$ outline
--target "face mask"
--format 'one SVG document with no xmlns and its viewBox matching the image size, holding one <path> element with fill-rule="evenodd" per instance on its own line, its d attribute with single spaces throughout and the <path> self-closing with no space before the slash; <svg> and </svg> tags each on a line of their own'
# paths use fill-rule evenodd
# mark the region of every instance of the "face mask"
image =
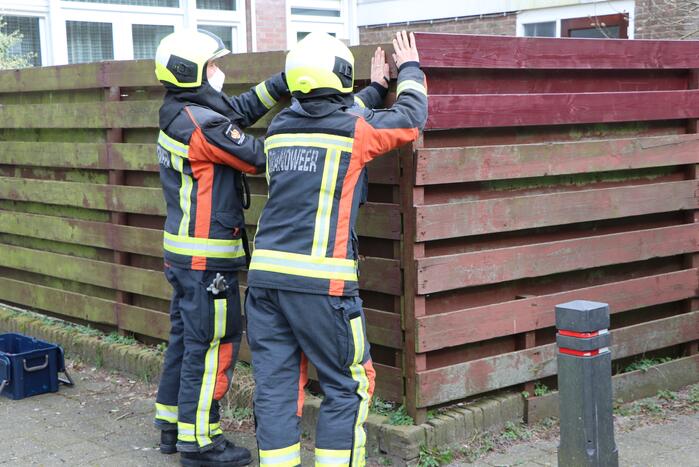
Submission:
<svg viewBox="0 0 699 467">
<path fill-rule="evenodd" d="M 221 92 L 224 82 L 225 78 L 225 74 L 219 69 L 217 69 L 212 77 L 208 78 L 209 83 L 216 91 Z"/>
</svg>

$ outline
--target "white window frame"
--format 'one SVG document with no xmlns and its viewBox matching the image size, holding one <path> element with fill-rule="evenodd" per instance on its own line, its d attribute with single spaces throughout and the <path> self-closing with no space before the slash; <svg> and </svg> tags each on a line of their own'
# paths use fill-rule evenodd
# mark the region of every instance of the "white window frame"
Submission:
<svg viewBox="0 0 699 467">
<path fill-rule="evenodd" d="M 218 21 L 200 21 L 196 26 L 209 26 L 224 27 L 228 27 L 232 29 L 232 53 L 245 53 L 247 50 L 241 50 L 240 44 L 241 36 L 239 27 L 235 25 L 231 25 L 230 23 L 222 23 Z M 244 30 L 243 33 L 244 36 Z"/>
<path fill-rule="evenodd" d="M 297 33 L 302 32 L 320 32 L 335 33 L 337 38 L 345 41 L 354 42 L 355 38 L 350 26 L 349 13 L 349 0 L 340 0 L 339 2 L 335 0 L 288 0 L 286 4 L 287 32 L 287 47 L 290 48 L 297 43 Z M 340 17 L 305 15 L 291 15 L 291 8 L 304 8 L 332 10 L 336 9 L 339 3 Z"/>
<path fill-rule="evenodd" d="M 629 21 L 628 30 L 628 39 L 634 39 L 635 27 L 635 0 L 614 0 L 616 1 L 596 2 L 570 6 L 521 11 L 517 15 L 517 24 L 516 26 L 517 36 L 524 37 L 524 25 L 529 24 L 556 21 L 556 37 L 561 37 L 561 21 L 568 19 L 579 18 L 591 16 L 600 16 L 616 14 L 628 14 Z"/>
<path fill-rule="evenodd" d="M 39 18 L 39 29 L 40 39 L 39 43 L 41 59 L 41 66 L 45 66 L 52 63 L 52 54 L 49 45 L 50 43 L 48 39 L 49 29 L 47 26 L 48 22 L 48 12 L 46 8 L 43 8 L 38 5 L 24 5 L 23 3 L 22 7 L 11 5 L 5 6 L 0 9 L 0 16 L 25 17 Z"/>
<path fill-rule="evenodd" d="M 64 37 L 66 21 L 105 22 L 112 24 L 114 55 L 114 60 L 130 60 L 134 58 L 132 24 L 171 26 L 177 31 L 186 28 L 195 28 L 199 25 L 210 25 L 231 27 L 233 48 L 234 53 L 246 52 L 247 48 L 245 2 L 242 0 L 236 1 L 236 11 L 210 10 L 201 10 L 196 8 L 196 0 L 180 0 L 179 8 L 126 5 L 78 2 L 58 0 L 50 0 L 59 3 Z M 68 63 L 66 57 L 63 63 Z M 64 47 L 67 48 L 67 39 Z"/>
<path fill-rule="evenodd" d="M 193 18 L 196 26 L 202 25 L 219 26 L 223 26 L 232 28 L 232 53 L 247 53 L 247 40 L 246 29 L 247 21 L 245 9 L 245 0 L 240 0 L 236 1 L 236 11 L 224 10 L 212 10 L 196 9 L 196 0 L 189 0 L 192 4 L 190 11 L 194 13 Z"/>
</svg>

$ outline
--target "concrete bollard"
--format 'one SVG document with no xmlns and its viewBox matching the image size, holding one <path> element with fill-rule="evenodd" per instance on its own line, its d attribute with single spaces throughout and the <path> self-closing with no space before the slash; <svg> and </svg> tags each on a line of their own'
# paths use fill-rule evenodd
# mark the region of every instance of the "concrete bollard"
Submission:
<svg viewBox="0 0 699 467">
<path fill-rule="evenodd" d="M 558 465 L 568 467 L 588 466 L 603 467 L 618 467 L 618 452 L 614 439 L 611 369 L 609 322 L 609 306 L 604 303 L 578 300 L 555 306 L 558 352 L 558 378 L 560 409 L 560 443 L 558 453 Z"/>
</svg>

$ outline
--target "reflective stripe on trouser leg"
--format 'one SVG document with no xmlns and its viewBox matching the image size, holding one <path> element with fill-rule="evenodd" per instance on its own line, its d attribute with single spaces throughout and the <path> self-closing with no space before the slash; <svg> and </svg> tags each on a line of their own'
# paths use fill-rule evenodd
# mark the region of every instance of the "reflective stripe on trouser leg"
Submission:
<svg viewBox="0 0 699 467">
<path fill-rule="evenodd" d="M 354 428 L 354 434 L 353 447 L 351 455 L 351 463 L 352 467 L 363 467 L 366 462 L 366 434 L 363 425 L 368 415 L 370 397 L 369 392 L 370 383 L 364 366 L 362 365 L 365 351 L 365 341 L 362 318 L 360 314 L 349 321 L 352 332 L 352 337 L 354 345 L 354 358 L 350 367 L 351 376 L 358 384 L 356 392 L 360 398 L 360 402 Z"/>
<path fill-rule="evenodd" d="M 315 467 L 336 467 L 349 466 L 352 452 L 351 450 L 339 450 L 323 449 L 315 448 Z"/>
<path fill-rule="evenodd" d="M 182 301 L 184 294 L 181 284 L 171 267 L 165 267 L 165 276 L 173 287 L 173 294 L 169 311 L 171 325 L 167 348 L 163 360 L 163 368 L 156 398 L 156 411 L 154 419 L 155 426 L 161 430 L 176 431 L 179 412 L 177 405 L 180 385 L 182 362 L 184 351 L 184 324 L 181 313 Z"/>
<path fill-rule="evenodd" d="M 189 423 L 178 421 L 177 425 L 178 427 L 178 441 L 189 442 L 196 442 L 195 431 L 195 425 Z"/>
<path fill-rule="evenodd" d="M 266 465 L 278 467 L 294 467 L 301 464 L 300 443 L 297 443 L 293 445 L 285 448 L 270 450 L 259 450 L 260 460 L 260 465 Z"/>
<path fill-rule="evenodd" d="M 177 424 L 178 412 L 178 406 L 171 406 L 163 404 L 156 403 L 155 405 L 156 409 L 156 414 L 155 416 L 156 420 L 160 420 L 169 423 Z"/>
<path fill-rule="evenodd" d="M 183 422 L 177 422 L 178 430 L 178 440 L 186 442 L 197 442 L 197 436 L 195 436 L 195 425 Z M 209 425 L 210 436 L 217 436 L 223 434 L 223 432 L 220 426 L 220 422 L 216 422 Z"/>
<path fill-rule="evenodd" d="M 210 414 L 214 396 L 218 366 L 220 342 L 225 333 L 227 312 L 227 298 L 214 299 L 214 335 L 205 357 L 204 367 L 204 371 L 196 413 L 195 432 L 196 441 L 201 448 L 212 443 L 211 437 L 214 436 L 212 432 L 210 421 Z"/>
</svg>

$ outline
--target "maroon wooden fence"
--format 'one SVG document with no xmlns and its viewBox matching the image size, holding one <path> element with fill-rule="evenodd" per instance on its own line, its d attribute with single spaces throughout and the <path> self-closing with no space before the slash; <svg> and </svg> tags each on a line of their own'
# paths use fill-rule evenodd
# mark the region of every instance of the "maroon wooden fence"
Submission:
<svg viewBox="0 0 699 467">
<path fill-rule="evenodd" d="M 427 75 L 430 113 L 425 134 L 413 152 L 403 151 L 404 274 L 405 284 L 406 396 L 411 414 L 422 421 L 426 408 L 506 388 L 514 388 L 556 374 L 553 307 L 574 298 L 610 302 L 612 313 L 613 357 L 619 359 L 657 350 L 695 352 L 699 328 L 697 305 L 697 176 L 699 149 L 696 120 L 699 116 L 699 42 L 515 38 L 429 34 L 417 34 L 421 60 Z"/>
</svg>

